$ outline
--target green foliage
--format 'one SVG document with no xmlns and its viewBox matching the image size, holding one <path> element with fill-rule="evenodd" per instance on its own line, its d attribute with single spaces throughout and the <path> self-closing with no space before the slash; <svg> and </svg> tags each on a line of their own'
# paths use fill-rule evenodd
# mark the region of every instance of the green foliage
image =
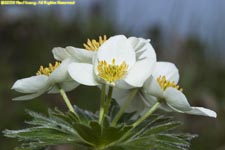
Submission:
<svg viewBox="0 0 225 150">
<path fill-rule="evenodd" d="M 99 124 L 97 115 L 85 110 L 75 107 L 75 109 L 79 117 L 78 119 L 72 112 L 63 113 L 57 109 L 53 110 L 49 109 L 48 116 L 28 110 L 27 113 L 32 117 L 32 121 L 25 121 L 32 127 L 20 130 L 4 130 L 4 136 L 12 138 L 16 138 L 23 143 L 17 150 L 43 150 L 52 145 L 68 144 L 72 145 L 80 150 L 150 150 L 185 150 L 189 148 L 191 139 L 196 135 L 172 133 L 170 132 L 180 126 L 180 123 L 173 121 L 173 118 L 160 115 L 153 115 L 135 128 L 130 124 L 133 122 L 132 118 L 123 123 L 120 123 L 114 127 L 110 125 L 111 117 L 105 115 L 103 124 Z M 111 109 L 111 116 L 115 113 L 115 109 Z M 124 114 L 124 116 L 131 116 L 131 114 Z"/>
<path fill-rule="evenodd" d="M 54 145 L 72 143 L 74 142 L 79 143 L 80 139 L 77 134 L 75 130 L 73 129 L 72 124 L 77 121 L 77 118 L 71 113 L 64 114 L 61 112 L 57 110 L 53 111 L 49 109 L 49 117 L 43 115 L 32 111 L 27 111 L 29 115 L 34 119 L 25 123 L 33 125 L 33 127 L 25 129 L 19 130 L 5 130 L 4 132 L 7 137 L 16 138 L 17 138 L 21 141 L 23 141 L 23 143 L 19 149 L 23 150 L 32 149 L 36 149 L 44 147 L 46 147 L 49 145 Z"/>
<path fill-rule="evenodd" d="M 176 122 L 170 117 L 168 117 L 160 115 L 153 115 L 129 133 L 125 139 L 116 145 L 110 148 L 110 150 L 126 150 L 130 149 L 135 150 L 185 150 L 189 149 L 190 145 L 190 140 L 196 137 L 196 135 L 186 134 L 179 134 L 171 133 L 169 132 L 173 130 L 180 126 L 180 122 Z"/>
</svg>

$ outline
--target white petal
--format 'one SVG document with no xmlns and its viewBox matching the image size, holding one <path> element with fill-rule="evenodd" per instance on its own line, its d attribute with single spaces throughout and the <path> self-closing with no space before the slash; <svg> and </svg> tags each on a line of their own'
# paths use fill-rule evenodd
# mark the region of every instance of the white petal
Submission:
<svg viewBox="0 0 225 150">
<path fill-rule="evenodd" d="M 118 88 L 114 88 L 112 96 L 117 102 L 120 106 L 122 106 L 125 100 L 125 98 L 126 100 L 129 95 L 129 90 L 123 90 Z"/>
<path fill-rule="evenodd" d="M 150 43 L 149 44 L 150 40 L 148 38 L 147 40 L 142 38 L 131 37 L 129 38 L 128 39 L 135 51 L 136 55 L 136 59 L 139 60 L 146 58 L 148 58 L 152 60 L 153 62 L 153 60 L 156 61 L 156 54 L 154 49 Z"/>
<path fill-rule="evenodd" d="M 132 112 L 136 111 L 136 114 L 141 114 L 147 107 L 145 103 L 144 99 L 142 99 L 138 94 L 136 95 L 135 96 L 132 100 L 126 111 L 128 112 Z"/>
<path fill-rule="evenodd" d="M 167 88 L 165 92 L 164 91 L 164 96 L 165 100 L 168 105 L 169 106 L 178 110 L 179 111 L 187 111 L 191 110 L 191 107 L 187 100 L 185 95 L 181 92 L 174 88 L 169 88 L 171 87 Z"/>
<path fill-rule="evenodd" d="M 92 59 L 93 57 L 96 53 L 97 52 L 86 50 L 87 49 L 76 48 L 71 46 L 67 46 L 69 47 L 66 47 L 66 51 L 73 57 L 77 60 L 79 61 L 77 62 L 88 63 L 92 63 Z"/>
<path fill-rule="evenodd" d="M 69 65 L 68 70 L 69 73 L 72 78 L 77 82 L 81 84 L 87 85 L 90 86 L 95 86 L 100 84 L 96 81 L 93 68 L 93 65 L 84 63 L 73 63 Z"/>
<path fill-rule="evenodd" d="M 57 47 L 55 48 L 53 48 L 52 52 L 55 59 L 61 61 L 62 61 L 67 58 L 71 56 L 66 50 L 65 48 Z"/>
<path fill-rule="evenodd" d="M 40 90 L 39 92 L 27 95 L 17 97 L 12 99 L 13 100 L 17 101 L 26 100 L 30 100 L 35 98 L 41 95 L 46 92 L 47 88 Z"/>
<path fill-rule="evenodd" d="M 107 61 L 107 63 L 111 64 L 113 59 L 115 59 L 117 65 L 121 64 L 124 60 L 128 66 L 128 68 L 131 68 L 134 64 L 136 60 L 135 56 L 135 52 L 130 43 L 125 36 L 121 35 L 119 35 L 110 38 L 100 46 L 99 51 L 98 49 L 97 57 L 99 61 L 103 61 L 103 60 Z"/>
<path fill-rule="evenodd" d="M 147 107 L 149 108 L 154 105 L 157 101 L 157 98 L 142 91 L 143 92 L 139 92 L 140 97 L 143 99 Z"/>
<path fill-rule="evenodd" d="M 178 83 L 179 79 L 179 73 L 177 68 L 173 63 L 167 62 L 157 62 L 154 70 L 153 73 L 154 78 L 158 78 L 160 76 L 165 76 L 167 80 L 171 81 L 175 81 L 173 82 Z"/>
<path fill-rule="evenodd" d="M 158 83 L 155 78 L 152 77 L 154 76 L 150 76 L 145 82 L 143 86 L 143 90 L 147 93 L 151 95 L 159 98 L 163 98 L 164 96 L 164 95 L 163 91 Z"/>
<path fill-rule="evenodd" d="M 201 107 L 192 107 L 192 110 L 188 111 L 184 111 L 184 113 L 198 115 L 208 116 L 211 117 L 216 118 L 217 116 L 216 112 L 212 111 L 212 110 Z"/>
<path fill-rule="evenodd" d="M 146 100 L 144 101 L 147 107 L 147 109 L 151 108 L 158 100 L 157 101 L 158 98 L 154 96 L 150 95 L 149 94 L 144 92 L 143 90 L 140 95 L 139 93 L 140 96 L 141 94 L 142 99 Z M 172 111 L 172 109 L 166 105 L 162 103 L 159 105 L 159 109 L 166 111 Z"/>
<path fill-rule="evenodd" d="M 47 85 L 48 87 L 48 81 L 47 83 L 48 77 L 44 75 L 37 75 L 39 76 L 34 76 L 27 78 L 21 79 L 16 81 L 12 87 L 12 89 L 22 93 L 33 93 L 37 92 L 42 89 L 46 87 Z"/>
<path fill-rule="evenodd" d="M 129 84 L 123 80 L 119 80 L 115 82 L 115 87 L 122 89 L 130 89 L 135 88 L 135 87 Z"/>
<path fill-rule="evenodd" d="M 95 78 L 100 81 L 100 80 L 104 80 L 97 75 L 98 73 L 98 66 L 97 53 L 93 56 L 92 64 L 93 64 L 94 71 L 93 71 L 95 75 Z"/>
<path fill-rule="evenodd" d="M 67 69 L 69 64 L 70 64 L 75 61 L 72 60 L 74 59 L 68 58 L 64 60 L 63 60 L 61 64 L 50 74 L 49 78 L 49 82 L 51 82 L 53 84 L 63 82 L 67 80 L 69 76 Z"/>
<path fill-rule="evenodd" d="M 73 80 L 71 81 L 67 81 L 60 83 L 61 88 L 65 90 L 64 91 L 68 92 L 73 90 L 74 89 L 79 86 L 79 83 L 78 83 Z M 47 93 L 59 93 L 59 90 L 57 86 L 55 86 Z"/>
<path fill-rule="evenodd" d="M 142 87 L 144 83 L 151 74 L 152 73 L 155 62 L 154 60 L 148 59 L 142 59 L 144 60 L 137 61 L 133 67 L 131 68 L 127 74 L 127 75 L 124 80 L 129 84 L 135 87 Z"/>
<path fill-rule="evenodd" d="M 135 113 L 139 114 L 146 108 L 145 104 L 142 100 L 138 94 L 136 94 L 132 100 L 130 102 L 126 110 L 126 112 L 137 112 Z M 125 102 L 132 93 L 134 89 L 130 90 L 123 90 L 116 88 L 114 88 L 113 94 L 112 98 L 113 97 L 119 105 L 120 107 L 124 105 Z"/>
</svg>

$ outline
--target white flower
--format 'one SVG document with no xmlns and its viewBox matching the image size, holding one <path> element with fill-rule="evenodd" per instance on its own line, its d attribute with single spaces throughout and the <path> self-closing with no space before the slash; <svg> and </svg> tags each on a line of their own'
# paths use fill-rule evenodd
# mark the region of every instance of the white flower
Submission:
<svg viewBox="0 0 225 150">
<path fill-rule="evenodd" d="M 95 55 L 99 48 L 107 39 L 107 38 L 104 34 L 103 38 L 102 36 L 99 36 L 99 40 L 97 41 L 93 39 L 92 40 L 88 39 L 86 43 L 83 44 L 84 48 L 78 48 L 70 46 L 68 46 L 65 48 L 57 47 L 52 50 L 53 54 L 55 59 L 61 61 L 70 57 L 76 60 L 76 62 L 88 63 L 92 63 L 93 56 Z"/>
<path fill-rule="evenodd" d="M 159 101 L 161 102 L 160 108 L 165 110 L 168 111 L 175 111 L 177 112 L 190 114 L 207 116 L 212 117 L 216 117 L 217 115 L 214 111 L 201 107 L 191 107 L 187 100 L 186 96 L 183 94 L 182 90 L 177 84 L 179 80 L 179 75 L 178 70 L 174 64 L 166 62 L 157 62 L 154 70 L 151 76 L 145 82 L 143 87 L 139 89 L 137 94 L 132 101 L 127 111 L 129 112 L 134 111 L 138 111 L 138 113 L 143 113 L 156 102 Z M 114 91 L 113 97 L 115 98 L 120 105 L 122 105 L 127 98 L 130 93 L 130 91 L 120 91 L 120 94 L 118 91 Z"/>
<path fill-rule="evenodd" d="M 29 95 L 27 95 L 14 98 L 14 100 L 27 100 L 32 99 L 39 96 L 48 91 L 48 93 L 58 93 L 59 91 L 57 85 L 58 85 L 66 91 L 70 91 L 78 86 L 79 84 L 73 80 L 72 79 L 68 74 L 68 73 L 67 69 L 69 64 L 73 62 L 92 63 L 92 59 L 98 49 L 100 45 L 106 41 L 106 36 L 102 37 L 100 35 L 99 40 L 100 41 L 92 40 L 88 40 L 86 44 L 84 44 L 85 49 L 72 47 L 73 46 L 69 46 L 65 48 L 57 47 L 52 50 L 55 59 L 62 62 L 61 64 L 57 63 L 53 66 L 52 64 L 45 68 L 41 66 L 38 75 L 22 79 L 19 80 L 15 82 L 12 88 L 13 89 L 19 92 L 27 94 Z"/>
<path fill-rule="evenodd" d="M 48 91 L 48 93 L 58 93 L 59 91 L 57 85 L 57 84 L 61 86 L 60 87 L 66 91 L 70 91 L 78 86 L 79 84 L 73 81 L 68 74 L 67 69 L 67 67 L 73 60 L 69 58 L 64 60 L 61 64 L 57 61 L 54 65 L 50 64 L 49 63 L 49 67 L 43 68 L 45 67 L 41 66 L 36 76 L 34 76 L 22 79 L 16 81 L 12 87 L 12 89 L 21 93 L 29 94 L 27 95 L 26 95 L 14 98 L 13 100 L 27 100 L 35 98 L 39 96 Z"/>
<path fill-rule="evenodd" d="M 150 76 L 156 61 L 156 55 L 154 50 L 152 46 L 150 45 L 149 40 L 147 40 L 140 38 L 131 37 L 127 39 L 124 35 L 117 35 L 119 36 L 114 36 L 110 38 L 101 45 L 93 59 L 93 64 L 85 63 L 79 63 L 75 62 L 69 65 L 68 69 L 69 73 L 74 80 L 81 84 L 92 86 L 101 85 L 99 84 L 105 83 L 121 88 L 127 89 L 135 87 L 141 87 L 146 79 Z"/>
</svg>

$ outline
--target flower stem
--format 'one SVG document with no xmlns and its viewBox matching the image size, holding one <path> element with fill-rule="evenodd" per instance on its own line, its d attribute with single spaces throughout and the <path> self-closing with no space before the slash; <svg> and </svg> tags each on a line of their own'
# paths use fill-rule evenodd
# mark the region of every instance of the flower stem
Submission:
<svg viewBox="0 0 225 150">
<path fill-rule="evenodd" d="M 101 98 L 100 103 L 99 118 L 99 124 L 101 124 L 103 120 L 104 114 L 104 109 L 105 97 L 106 85 L 104 84 L 102 85 Z"/>
<path fill-rule="evenodd" d="M 112 122 L 112 126 L 115 126 L 125 111 L 126 109 L 129 105 L 131 101 L 135 95 L 137 93 L 138 89 L 133 89 L 135 90 L 132 90 L 131 94 L 130 94 L 122 106 L 119 111 L 114 118 Z"/>
<path fill-rule="evenodd" d="M 153 108 L 149 109 L 150 110 L 146 113 L 140 118 L 135 122 L 134 122 L 132 126 L 133 126 L 134 129 L 136 126 L 137 126 L 143 121 L 151 115 L 158 107 L 160 103 L 161 102 L 157 102 L 151 107 Z"/>
<path fill-rule="evenodd" d="M 105 104 L 104 113 L 105 114 L 107 115 L 108 113 L 111 101 L 113 91 L 113 87 L 111 86 L 109 86 L 108 94 L 107 99 Z"/>
<path fill-rule="evenodd" d="M 60 93 L 63 98 L 64 102 L 65 102 L 69 110 L 72 112 L 79 118 L 78 116 L 74 110 L 73 106 L 71 105 L 70 101 L 65 92 L 64 89 L 63 90 L 59 84 L 57 85 Z"/>
</svg>

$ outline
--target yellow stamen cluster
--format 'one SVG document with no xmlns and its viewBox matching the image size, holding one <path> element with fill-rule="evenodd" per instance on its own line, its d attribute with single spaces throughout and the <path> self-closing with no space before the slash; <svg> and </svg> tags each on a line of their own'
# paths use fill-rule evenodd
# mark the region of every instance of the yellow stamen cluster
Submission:
<svg viewBox="0 0 225 150">
<path fill-rule="evenodd" d="M 47 67 L 40 66 L 40 67 L 37 73 L 35 74 L 38 75 L 45 75 L 49 76 L 60 64 L 61 63 L 56 61 L 54 65 L 50 63 L 49 62 L 49 66 Z"/>
<path fill-rule="evenodd" d="M 99 35 L 99 40 L 97 41 L 94 39 L 90 40 L 89 38 L 87 41 L 88 42 L 83 44 L 83 45 L 85 49 L 92 51 L 97 51 L 99 48 L 107 39 L 106 35 L 102 36 L 104 37 L 100 36 Z"/>
<path fill-rule="evenodd" d="M 108 64 L 104 59 L 104 61 L 100 61 L 97 67 L 98 72 L 99 72 L 98 76 L 99 76 L 107 82 L 110 83 L 112 83 L 123 78 L 126 74 L 127 73 L 128 65 L 124 62 L 123 62 L 119 65 L 118 66 L 115 62 L 115 59 L 113 59 L 112 62 L 112 64 Z"/>
<path fill-rule="evenodd" d="M 184 89 L 180 88 L 181 87 L 174 82 L 175 81 L 170 81 L 166 80 L 166 77 L 164 76 L 159 76 L 157 79 L 157 81 L 164 92 L 168 87 L 170 87 L 175 88 L 180 91 L 182 92 L 183 90 Z"/>
</svg>

